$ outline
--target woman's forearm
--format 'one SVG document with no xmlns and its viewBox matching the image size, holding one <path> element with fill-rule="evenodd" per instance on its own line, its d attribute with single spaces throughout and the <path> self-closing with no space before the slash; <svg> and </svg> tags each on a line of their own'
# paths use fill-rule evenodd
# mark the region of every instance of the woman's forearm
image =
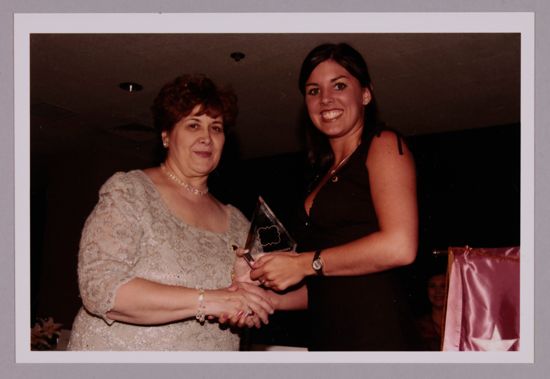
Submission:
<svg viewBox="0 0 550 379">
<path fill-rule="evenodd" d="M 115 298 L 115 305 L 107 314 L 108 318 L 119 321 L 136 324 L 162 324 L 192 317 L 197 313 L 199 302 L 199 290 L 177 286 L 166 285 L 139 278 L 134 278 L 127 283 L 121 286 L 117 291 Z"/>
<path fill-rule="evenodd" d="M 320 257 L 322 264 L 322 273 L 326 276 L 356 276 L 383 271 L 412 263 L 416 257 L 417 241 L 415 232 L 397 232 L 380 231 L 348 243 L 321 250 Z M 293 253 L 289 252 L 274 252 L 261 257 L 254 265 L 250 275 L 252 280 L 258 280 L 271 289 L 282 291 L 302 281 L 305 277 L 318 275 L 313 266 L 314 252 Z"/>
<path fill-rule="evenodd" d="M 135 278 L 119 288 L 116 294 L 114 307 L 107 313 L 107 317 L 113 320 L 136 324 L 151 325 L 167 323 L 195 317 L 198 313 L 199 307 L 202 314 L 216 318 L 230 318 L 239 319 L 242 314 L 249 313 L 257 315 L 262 322 L 267 323 L 269 314 L 273 312 L 273 306 L 263 297 L 245 290 L 236 288 L 231 290 L 227 289 L 207 290 L 202 292 L 196 289 L 161 284 L 139 278 Z"/>
<path fill-rule="evenodd" d="M 349 243 L 322 250 L 320 256 L 323 262 L 323 273 L 327 276 L 349 276 L 362 275 L 386 270 L 410 264 L 414 261 L 416 255 L 417 243 L 414 233 L 402 236 L 377 232 Z M 304 253 L 303 270 L 306 275 L 315 275 L 310 267 L 313 259 L 313 253 Z"/>
<path fill-rule="evenodd" d="M 278 293 L 273 291 L 269 291 L 270 295 L 269 296 L 271 300 L 274 305 L 276 310 L 280 311 L 299 310 L 303 310 L 307 309 L 308 304 L 307 291 L 307 285 L 302 285 L 301 287 L 295 290 L 284 293 Z"/>
</svg>

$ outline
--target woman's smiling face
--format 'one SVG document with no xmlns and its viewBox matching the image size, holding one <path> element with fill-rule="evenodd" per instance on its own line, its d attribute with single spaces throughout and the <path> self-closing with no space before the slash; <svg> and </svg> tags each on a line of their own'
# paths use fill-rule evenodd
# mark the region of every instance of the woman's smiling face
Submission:
<svg viewBox="0 0 550 379">
<path fill-rule="evenodd" d="M 362 88 L 358 80 L 343 67 L 334 61 L 328 60 L 319 64 L 312 72 L 305 85 L 305 100 L 309 115 L 314 125 L 322 132 L 330 138 L 339 138 L 355 132 L 361 132 L 364 124 L 364 106 L 370 102 L 371 98 L 370 91 L 366 88 Z"/>
</svg>

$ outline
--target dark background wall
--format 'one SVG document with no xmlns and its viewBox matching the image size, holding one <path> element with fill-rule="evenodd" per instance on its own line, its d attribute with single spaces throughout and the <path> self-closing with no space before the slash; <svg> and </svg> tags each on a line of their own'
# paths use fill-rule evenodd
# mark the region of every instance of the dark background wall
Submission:
<svg viewBox="0 0 550 379">
<path fill-rule="evenodd" d="M 505 125 L 453 132 L 408 137 L 407 141 L 416 159 L 420 218 L 420 241 L 417 261 L 405 271 L 410 284 L 412 301 L 418 314 L 426 310 L 425 281 L 431 272 L 443 266 L 444 257 L 434 257 L 431 250 L 466 245 L 478 247 L 517 246 L 520 241 L 520 125 Z M 66 149 L 47 156 L 31 155 L 31 319 L 51 316 L 68 328 L 81 304 L 78 293 L 76 270 L 79 238 L 85 220 L 95 204 L 100 185 L 116 171 L 149 167 L 155 164 L 155 138 L 131 139 L 114 134 L 106 133 L 90 139 L 84 146 L 67 145 Z M 300 205 L 304 180 L 305 159 L 301 152 L 249 160 L 239 160 L 238 147 L 229 140 L 224 165 L 211 178 L 210 189 L 220 200 L 237 205 L 249 218 L 260 193 L 284 223 L 292 223 L 291 209 Z M 277 316 L 271 327 L 251 335 L 252 340 L 269 343 L 297 343 L 299 331 L 281 327 L 290 319 L 303 317 L 298 314 Z"/>
</svg>

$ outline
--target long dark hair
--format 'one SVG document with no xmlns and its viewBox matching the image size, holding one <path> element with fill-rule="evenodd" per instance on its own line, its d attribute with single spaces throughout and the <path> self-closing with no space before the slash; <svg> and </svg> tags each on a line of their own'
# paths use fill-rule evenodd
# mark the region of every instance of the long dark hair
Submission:
<svg viewBox="0 0 550 379">
<path fill-rule="evenodd" d="M 299 88 L 302 94 L 305 95 L 305 86 L 308 79 L 315 68 L 324 61 L 331 60 L 337 63 L 347 70 L 350 74 L 358 80 L 362 88 L 368 88 L 371 93 L 372 98 L 370 102 L 365 106 L 363 136 L 371 132 L 379 123 L 375 98 L 372 92 L 371 80 L 366 62 L 362 55 L 352 47 L 345 43 L 334 44 L 330 43 L 326 43 L 316 47 L 307 55 L 302 64 L 299 77 Z M 306 143 L 308 150 L 308 158 L 310 162 L 316 170 L 321 171 L 326 170 L 334 162 L 334 157 L 327 137 L 316 128 L 310 120 L 306 109 L 306 114 L 304 118 Z"/>
</svg>

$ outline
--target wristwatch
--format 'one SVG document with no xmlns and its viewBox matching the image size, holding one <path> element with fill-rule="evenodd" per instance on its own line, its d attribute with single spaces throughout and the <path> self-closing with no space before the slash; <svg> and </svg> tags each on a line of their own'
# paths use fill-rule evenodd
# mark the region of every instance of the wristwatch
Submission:
<svg viewBox="0 0 550 379">
<path fill-rule="evenodd" d="M 312 265 L 313 270 L 317 273 L 315 274 L 322 276 L 323 274 L 323 262 L 320 256 L 322 249 L 318 249 L 320 250 L 315 251 L 313 258 Z"/>
</svg>

